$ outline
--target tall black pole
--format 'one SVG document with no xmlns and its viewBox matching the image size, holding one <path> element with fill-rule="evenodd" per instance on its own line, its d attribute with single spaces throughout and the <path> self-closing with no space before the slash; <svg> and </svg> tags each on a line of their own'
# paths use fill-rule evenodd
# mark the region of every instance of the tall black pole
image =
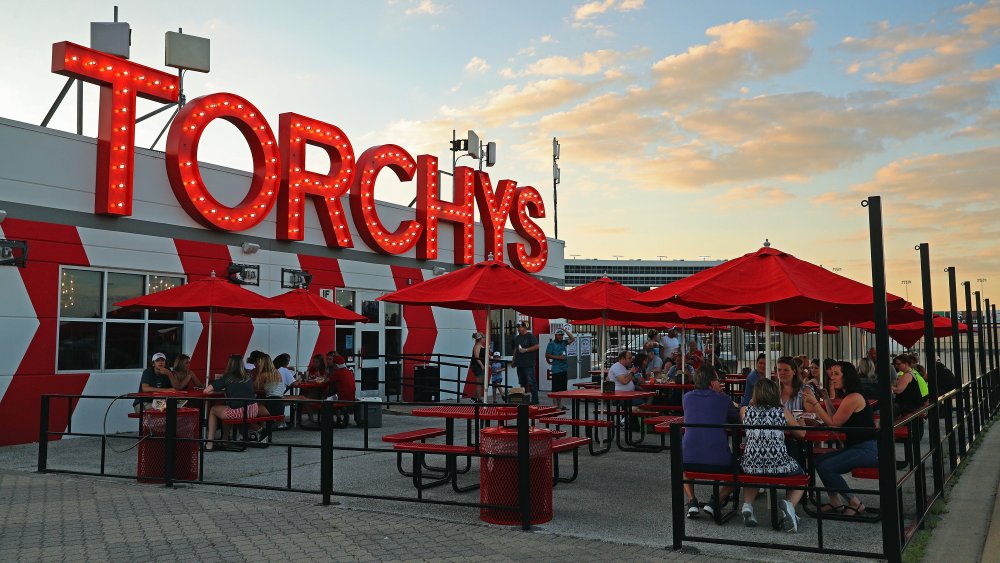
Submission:
<svg viewBox="0 0 1000 563">
<path fill-rule="evenodd" d="M 929 247 L 928 243 L 921 243 L 916 247 L 920 254 L 922 295 L 923 299 L 924 319 L 924 341 L 926 377 L 929 384 L 930 400 L 932 407 L 929 413 L 929 435 L 932 451 L 932 470 L 935 495 L 942 494 L 944 486 L 943 473 L 943 463 L 939 421 L 941 416 L 939 402 L 940 394 L 939 390 L 936 363 L 937 356 L 934 335 L 934 318 L 932 298 Z"/>
<path fill-rule="evenodd" d="M 992 334 L 993 334 L 994 352 L 997 358 L 997 365 L 1000 369 L 1000 337 L 998 337 L 998 333 L 996 304 L 994 303 L 991 311 L 988 311 L 990 321 L 993 327 Z"/>
<path fill-rule="evenodd" d="M 877 353 L 876 369 L 879 393 L 879 401 L 882 423 L 878 431 L 879 483 L 883 548 L 884 555 L 890 562 L 897 563 L 901 560 L 901 535 L 900 517 L 896 494 L 895 448 L 893 437 L 894 427 L 893 400 L 891 385 L 893 379 L 889 361 L 889 342 L 881 201 L 879 196 L 871 196 L 862 205 L 868 206 L 873 296 L 873 315 L 875 322 L 875 341 Z"/>
<path fill-rule="evenodd" d="M 979 434 L 981 428 L 980 421 L 980 404 L 978 374 L 978 367 L 976 357 L 976 348 L 974 331 L 975 325 L 972 312 L 971 282 L 965 281 L 961 284 L 964 285 L 966 306 L 965 316 L 967 327 L 967 346 L 969 361 L 969 380 L 971 384 L 971 400 L 968 405 L 972 412 L 973 421 L 973 425 L 969 433 L 969 437 L 970 441 L 974 440 L 975 436 Z"/>
<path fill-rule="evenodd" d="M 982 297 L 979 291 L 974 291 L 978 331 L 978 353 L 980 372 L 980 380 L 979 390 L 981 397 L 980 407 L 989 410 L 991 402 L 990 398 L 991 390 L 987 380 L 982 379 L 988 374 L 986 357 L 988 352 L 987 347 L 985 342 L 986 336 L 985 320 L 983 315 L 982 304 Z M 990 417 L 987 412 L 982 412 L 980 418 L 985 427 L 986 422 Z"/>
<path fill-rule="evenodd" d="M 957 401 L 959 443 L 958 448 L 960 457 L 964 459 L 966 451 L 966 417 L 965 394 L 963 386 L 963 376 L 961 352 L 961 335 L 959 328 L 956 272 L 954 267 L 948 267 L 949 289 L 952 335 L 952 347 L 953 371 L 956 377 L 956 386 L 958 390 Z"/>
<path fill-rule="evenodd" d="M 991 304 L 989 299 L 984 299 L 984 312 L 986 316 L 985 323 L 985 337 L 987 342 L 985 347 L 988 351 L 987 357 L 988 359 L 989 371 L 991 372 L 996 368 L 995 364 L 993 340 L 993 335 L 994 327 L 990 318 Z"/>
</svg>

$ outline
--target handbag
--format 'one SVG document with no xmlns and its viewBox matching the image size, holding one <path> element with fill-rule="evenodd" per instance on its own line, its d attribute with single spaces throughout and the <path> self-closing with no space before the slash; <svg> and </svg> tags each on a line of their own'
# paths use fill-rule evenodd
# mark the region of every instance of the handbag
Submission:
<svg viewBox="0 0 1000 563">
<path fill-rule="evenodd" d="M 615 386 L 614 382 L 610 381 L 603 381 L 601 387 L 602 393 L 615 393 Z"/>
</svg>

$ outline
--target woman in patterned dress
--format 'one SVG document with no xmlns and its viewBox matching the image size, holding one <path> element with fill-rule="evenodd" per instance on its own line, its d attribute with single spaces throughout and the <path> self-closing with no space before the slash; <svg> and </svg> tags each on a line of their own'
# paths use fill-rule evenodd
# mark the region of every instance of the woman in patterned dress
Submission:
<svg viewBox="0 0 1000 563">
<path fill-rule="evenodd" d="M 790 456 L 786 448 L 784 431 L 777 429 L 764 429 L 746 428 L 744 453 L 741 460 L 741 468 L 745 474 L 764 475 L 772 477 L 798 475 L 804 472 L 796 460 Z M 741 409 L 741 417 L 745 426 L 801 426 L 789 410 L 782 405 L 780 387 L 774 380 L 762 379 L 755 384 L 750 405 Z M 797 531 L 798 519 L 795 508 L 803 495 L 803 490 L 788 490 L 785 500 L 779 502 L 784 530 L 793 533 Z M 758 492 L 757 487 L 745 487 L 744 492 L 744 502 L 741 512 L 746 526 L 752 527 L 757 525 L 752 504 Z M 805 430 L 791 430 L 794 437 L 804 438 Z"/>
</svg>

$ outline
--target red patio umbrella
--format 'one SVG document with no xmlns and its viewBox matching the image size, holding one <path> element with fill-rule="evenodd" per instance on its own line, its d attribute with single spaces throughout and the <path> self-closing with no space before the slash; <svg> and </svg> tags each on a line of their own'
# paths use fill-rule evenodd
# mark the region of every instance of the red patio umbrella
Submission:
<svg viewBox="0 0 1000 563">
<path fill-rule="evenodd" d="M 871 287 L 840 275 L 771 247 L 766 241 L 765 246 L 756 251 L 640 295 L 632 300 L 650 305 L 675 302 L 695 307 L 714 308 L 737 306 L 763 316 L 765 321 L 767 363 L 770 368 L 770 323 L 773 318 L 792 325 L 819 317 L 819 323 L 825 326 L 824 314 L 839 321 L 833 324 L 873 320 L 873 296 Z M 900 309 L 907 303 L 901 298 L 888 293 L 889 310 Z"/>
<path fill-rule="evenodd" d="M 210 364 L 212 341 L 212 332 L 215 312 L 252 317 L 278 317 L 282 311 L 267 299 L 217 276 L 213 270 L 211 277 L 190 281 L 182 285 L 151 294 L 115 303 L 117 307 L 179 312 L 209 312 L 209 326 L 206 363 L 206 383 L 210 377 Z"/>
<path fill-rule="evenodd" d="M 744 313 L 737 313 L 719 310 L 715 311 L 700 310 L 673 303 L 667 303 L 653 307 L 638 304 L 633 299 L 642 294 L 605 276 L 568 291 L 569 294 L 580 297 L 601 307 L 601 317 L 585 324 L 600 324 L 602 328 L 601 351 L 601 366 L 606 365 L 608 320 L 619 322 L 626 322 L 635 327 L 640 322 L 653 322 L 658 327 L 667 322 L 671 326 L 679 324 L 686 330 L 688 324 L 711 324 L 716 321 L 736 321 L 751 320 L 751 315 Z"/>
<path fill-rule="evenodd" d="M 300 351 L 301 320 L 331 320 L 345 322 L 365 322 L 367 318 L 303 288 L 297 288 L 287 292 L 268 299 L 271 304 L 282 310 L 285 318 L 296 320 L 297 324 L 295 356 L 295 371 L 298 366 L 297 361 Z"/>
<path fill-rule="evenodd" d="M 890 324 L 887 329 L 892 338 L 907 348 L 911 348 L 915 344 L 924 336 L 924 324 L 922 320 L 917 322 Z M 951 319 L 936 314 L 933 318 L 933 332 L 935 337 L 944 337 L 952 335 Z M 859 328 L 871 333 L 875 331 L 874 322 L 867 322 L 855 325 Z M 959 332 L 968 331 L 968 326 L 964 323 L 959 323 Z"/>
<path fill-rule="evenodd" d="M 512 308 L 533 316 L 553 318 L 558 317 L 572 317 L 599 313 L 601 308 L 531 276 L 492 258 L 413 285 L 382 296 L 378 300 L 411 305 L 425 305 L 464 310 L 486 310 L 488 319 L 491 308 Z M 487 329 L 486 334 L 486 349 L 490 350 L 489 333 Z M 485 402 L 487 385 L 483 384 L 484 403 Z"/>
</svg>

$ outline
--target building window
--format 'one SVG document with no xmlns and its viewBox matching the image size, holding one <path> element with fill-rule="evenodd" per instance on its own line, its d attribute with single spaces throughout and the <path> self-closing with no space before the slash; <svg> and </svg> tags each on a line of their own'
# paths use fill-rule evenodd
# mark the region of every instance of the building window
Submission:
<svg viewBox="0 0 1000 563">
<path fill-rule="evenodd" d="M 182 313 L 172 313 L 126 310 L 116 307 L 113 303 L 181 285 L 184 281 L 181 276 L 151 275 L 90 269 L 64 268 L 60 275 L 59 314 L 56 367 L 58 371 L 138 370 L 143 368 L 152 354 L 162 352 L 167 355 L 169 365 L 181 351 L 182 333 Z"/>
</svg>

